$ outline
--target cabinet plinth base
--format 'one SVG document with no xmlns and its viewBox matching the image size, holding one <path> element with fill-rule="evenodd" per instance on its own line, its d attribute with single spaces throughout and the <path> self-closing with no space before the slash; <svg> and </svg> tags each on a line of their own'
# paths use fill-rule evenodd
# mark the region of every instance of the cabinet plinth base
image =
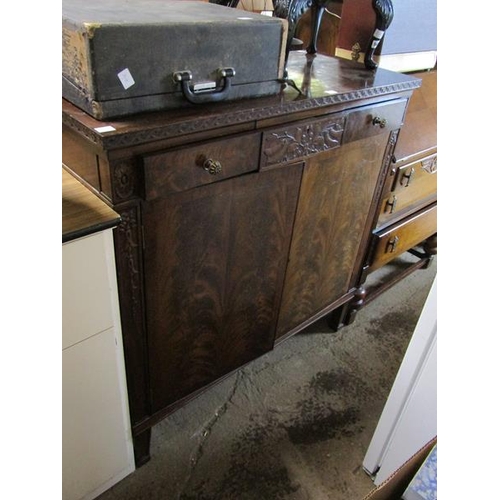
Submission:
<svg viewBox="0 0 500 500">
<path fill-rule="evenodd" d="M 148 462 L 149 462 L 150 458 L 151 429 L 148 429 L 133 437 L 134 451 L 134 455 L 136 468 L 139 468 Z"/>
</svg>

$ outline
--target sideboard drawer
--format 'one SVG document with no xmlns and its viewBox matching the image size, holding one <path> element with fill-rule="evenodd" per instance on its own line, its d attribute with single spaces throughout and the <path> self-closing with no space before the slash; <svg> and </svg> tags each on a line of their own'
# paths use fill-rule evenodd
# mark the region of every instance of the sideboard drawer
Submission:
<svg viewBox="0 0 500 500">
<path fill-rule="evenodd" d="M 257 169 L 260 149 L 260 133 L 254 133 L 200 144 L 166 152 L 143 156 L 145 199 L 150 200 L 169 193 L 184 191 L 196 187 L 208 184 L 249 172 Z"/>
<path fill-rule="evenodd" d="M 437 196 L 437 154 L 433 154 L 414 162 L 405 164 L 397 168 L 392 185 L 391 192 L 382 200 L 380 216 L 378 222 L 378 226 L 382 225 L 399 214 L 430 201 Z"/>
<path fill-rule="evenodd" d="M 350 142 L 365 138 L 374 136 L 384 132 L 394 130 L 400 128 L 403 123 L 407 103 L 407 99 L 400 99 L 395 101 L 364 107 L 356 111 L 351 112 L 348 115 L 343 143 Z"/>
<path fill-rule="evenodd" d="M 432 235 L 437 232 L 437 204 L 434 204 L 409 218 L 374 235 L 376 241 L 370 271 L 372 271 L 384 265 L 396 257 L 420 243 Z"/>
<path fill-rule="evenodd" d="M 262 169 L 291 162 L 299 161 L 315 154 L 341 147 L 345 127 L 346 113 L 335 113 L 324 118 L 292 123 L 263 133 L 261 164 Z"/>
</svg>

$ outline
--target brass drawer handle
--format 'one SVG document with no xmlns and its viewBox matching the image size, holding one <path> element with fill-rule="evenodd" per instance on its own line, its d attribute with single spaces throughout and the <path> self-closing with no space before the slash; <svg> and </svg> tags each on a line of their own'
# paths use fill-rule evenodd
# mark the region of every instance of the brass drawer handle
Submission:
<svg viewBox="0 0 500 500">
<path fill-rule="evenodd" d="M 214 175 L 220 174 L 222 171 L 222 166 L 220 162 L 216 160 L 208 159 L 206 159 L 203 163 L 203 167 L 209 174 Z"/>
<path fill-rule="evenodd" d="M 397 202 L 397 196 L 395 195 L 393 195 L 392 200 L 393 201 L 387 200 L 385 207 L 384 212 L 392 214 L 396 208 Z"/>
<path fill-rule="evenodd" d="M 374 117 L 372 121 L 372 123 L 374 126 L 378 126 L 377 125 L 381 128 L 385 128 L 387 124 L 387 120 L 385 118 L 375 117 Z"/>
<path fill-rule="evenodd" d="M 388 240 L 386 248 L 386 253 L 393 253 L 395 252 L 398 245 L 399 239 L 398 235 L 393 237 Z"/>
<path fill-rule="evenodd" d="M 400 184 L 404 187 L 408 187 L 415 173 L 415 168 L 411 166 L 411 169 L 403 174 L 400 180 Z"/>
</svg>

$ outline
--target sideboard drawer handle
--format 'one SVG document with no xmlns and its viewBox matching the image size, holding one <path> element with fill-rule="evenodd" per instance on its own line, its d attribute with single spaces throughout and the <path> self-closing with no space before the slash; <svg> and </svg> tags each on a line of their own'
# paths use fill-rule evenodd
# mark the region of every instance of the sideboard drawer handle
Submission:
<svg viewBox="0 0 500 500">
<path fill-rule="evenodd" d="M 387 244 L 386 251 L 386 253 L 391 253 L 395 252 L 398 245 L 399 239 L 399 237 L 397 236 L 392 236 L 394 237 L 390 238 Z"/>
<path fill-rule="evenodd" d="M 210 159 L 206 159 L 203 163 L 203 167 L 208 173 L 212 175 L 216 175 L 222 172 L 222 166 L 220 162 L 216 160 Z"/>
<path fill-rule="evenodd" d="M 392 214 L 396 208 L 397 202 L 397 196 L 395 195 L 393 195 L 392 200 L 393 201 L 387 200 L 386 205 L 384 211 L 389 213 Z"/>
<path fill-rule="evenodd" d="M 411 167 L 411 169 L 403 174 L 400 180 L 400 184 L 404 187 L 408 187 L 415 173 L 415 168 L 413 167 Z"/>
<path fill-rule="evenodd" d="M 372 121 L 372 123 L 374 126 L 378 126 L 377 125 L 381 128 L 385 128 L 387 124 L 387 120 L 385 118 L 375 117 L 374 117 Z"/>
</svg>

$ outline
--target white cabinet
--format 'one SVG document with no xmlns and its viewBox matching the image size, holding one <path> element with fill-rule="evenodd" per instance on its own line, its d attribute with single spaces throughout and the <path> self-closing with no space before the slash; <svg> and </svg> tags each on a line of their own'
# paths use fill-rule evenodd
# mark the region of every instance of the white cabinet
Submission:
<svg viewBox="0 0 500 500">
<path fill-rule="evenodd" d="M 115 269 L 112 228 L 63 244 L 62 251 L 63 330 L 62 347 L 62 454 L 63 500 L 92 499 L 135 470 L 129 415 Z"/>
<path fill-rule="evenodd" d="M 437 437 L 437 276 L 434 281 L 386 403 L 376 428 L 363 462 L 364 469 L 372 476 L 377 487 L 387 479 L 424 446 Z"/>
</svg>

